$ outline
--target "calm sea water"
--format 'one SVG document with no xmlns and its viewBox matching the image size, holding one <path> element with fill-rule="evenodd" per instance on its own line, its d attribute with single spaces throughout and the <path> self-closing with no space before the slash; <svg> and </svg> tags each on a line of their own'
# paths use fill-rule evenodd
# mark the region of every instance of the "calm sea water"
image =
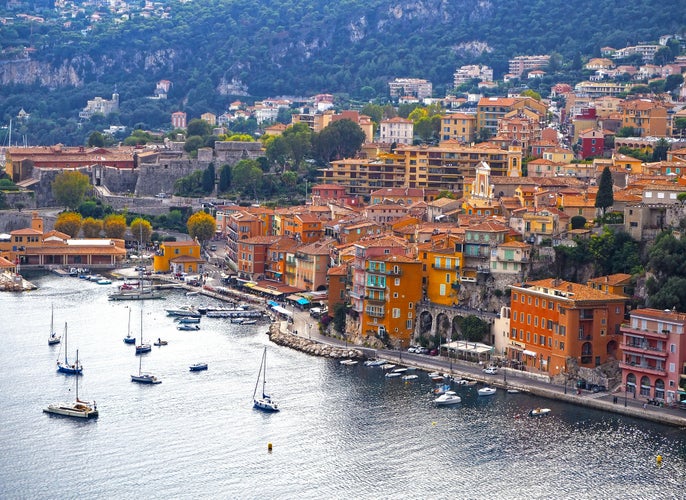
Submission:
<svg viewBox="0 0 686 500">
<path fill-rule="evenodd" d="M 109 302 L 106 295 L 111 288 L 72 278 L 45 276 L 33 278 L 40 290 L 21 294 L 0 293 L 2 372 L 0 498 L 246 498 L 586 498 L 684 498 L 686 485 L 686 441 L 684 431 L 517 394 L 500 393 L 490 398 L 477 397 L 475 389 L 456 389 L 464 401 L 458 406 L 437 409 L 432 403 L 431 382 L 425 374 L 411 383 L 385 378 L 379 368 L 348 366 L 269 344 L 265 325 L 238 326 L 221 319 L 203 318 L 198 332 L 179 332 L 163 309 L 188 303 L 205 304 L 211 300 L 171 291 L 166 300 L 135 303 Z M 85 371 L 79 382 L 80 397 L 98 401 L 99 420 L 83 422 L 43 414 L 41 409 L 53 401 L 73 399 L 74 378 L 56 373 L 55 361 L 63 346 L 47 346 L 51 304 L 54 304 L 56 329 L 61 332 L 68 321 L 70 359 L 78 347 Z M 167 339 L 170 345 L 157 348 L 143 358 L 143 369 L 163 379 L 162 385 L 142 386 L 129 381 L 139 366 L 131 345 L 124 344 L 130 306 L 132 335 L 140 336 L 140 312 L 142 307 L 144 339 Z M 264 345 L 268 346 L 268 389 L 281 404 L 282 412 L 268 415 L 252 409 L 252 395 Z M 536 405 L 553 408 L 551 417 L 536 419 L 520 416 Z M 188 365 L 206 360 L 209 371 L 190 373 Z M 656 467 L 655 456 L 664 455 L 663 467 Z"/>
</svg>

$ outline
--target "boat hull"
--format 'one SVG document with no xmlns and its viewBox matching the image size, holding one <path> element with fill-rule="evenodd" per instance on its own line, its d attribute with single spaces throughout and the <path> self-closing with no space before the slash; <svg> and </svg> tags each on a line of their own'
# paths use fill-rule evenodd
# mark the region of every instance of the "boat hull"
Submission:
<svg viewBox="0 0 686 500">
<path fill-rule="evenodd" d="M 146 353 L 151 352 L 151 346 L 148 344 L 143 344 L 145 345 L 136 346 L 136 354 L 142 354 Z"/>
<path fill-rule="evenodd" d="M 161 380 L 154 376 L 149 374 L 143 374 L 141 375 L 131 375 L 131 381 L 141 384 L 145 384 L 149 385 L 158 384 L 162 382 Z"/>
<path fill-rule="evenodd" d="M 202 363 L 202 364 L 191 365 L 189 369 L 191 370 L 189 371 L 203 371 L 208 369 L 208 365 L 206 363 Z"/>
<path fill-rule="evenodd" d="M 133 337 L 127 337 L 125 338 L 124 339 L 124 343 L 129 344 L 135 344 L 136 339 Z"/>
<path fill-rule="evenodd" d="M 89 405 L 78 403 L 56 403 L 50 405 L 46 408 L 43 409 L 43 412 L 51 414 L 74 418 L 87 419 L 93 419 L 98 418 L 98 410 L 93 408 Z"/>
<path fill-rule="evenodd" d="M 73 375 L 78 375 L 82 374 L 83 367 L 77 367 L 70 365 L 59 364 L 57 368 L 57 371 L 61 373 Z"/>
<path fill-rule="evenodd" d="M 254 399 L 254 408 L 266 412 L 278 412 L 279 410 L 277 403 L 268 398 L 264 398 L 260 399 Z"/>
</svg>

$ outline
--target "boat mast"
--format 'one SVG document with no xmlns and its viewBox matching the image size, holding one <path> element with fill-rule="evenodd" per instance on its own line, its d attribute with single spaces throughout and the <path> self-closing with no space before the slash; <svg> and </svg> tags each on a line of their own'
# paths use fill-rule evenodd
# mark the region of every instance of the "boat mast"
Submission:
<svg viewBox="0 0 686 500">
<path fill-rule="evenodd" d="M 76 399 L 77 403 L 79 401 L 78 394 L 78 381 L 79 377 L 77 375 L 76 380 Z M 77 348 L 76 355 L 76 365 L 75 365 L 78 369 L 78 350 Z"/>
<path fill-rule="evenodd" d="M 64 344 L 65 348 L 65 365 L 68 365 L 68 353 L 67 334 L 67 322 L 65 322 L 65 328 L 64 332 L 65 340 Z"/>
<path fill-rule="evenodd" d="M 265 397 L 266 381 L 266 347 L 265 347 L 263 356 L 264 360 L 263 377 L 263 383 L 262 396 Z"/>
<path fill-rule="evenodd" d="M 258 377 L 256 381 L 256 383 L 253 394 L 253 399 L 255 398 L 256 392 L 259 385 L 260 379 L 262 376 L 262 372 L 265 360 L 266 352 L 266 347 L 265 347 L 259 371 L 258 372 Z M 264 392 L 264 387 L 263 390 Z"/>
</svg>

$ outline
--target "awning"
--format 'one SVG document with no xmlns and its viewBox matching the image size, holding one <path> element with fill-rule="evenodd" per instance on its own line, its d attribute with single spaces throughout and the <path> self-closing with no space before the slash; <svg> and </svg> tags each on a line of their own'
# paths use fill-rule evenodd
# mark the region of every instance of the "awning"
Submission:
<svg viewBox="0 0 686 500">
<path fill-rule="evenodd" d="M 296 302 L 301 305 L 304 305 L 309 304 L 309 300 L 303 297 L 302 297 L 298 299 L 297 298 Z"/>
<path fill-rule="evenodd" d="M 529 350 L 524 349 L 526 350 L 523 350 L 523 354 L 526 355 L 533 357 L 535 357 L 538 355 L 534 352 Z"/>
<path fill-rule="evenodd" d="M 278 313 L 282 314 L 286 316 L 291 317 L 293 316 L 293 313 L 290 311 L 281 306 L 275 306 L 277 307 L 273 307 L 273 310 Z"/>
<path fill-rule="evenodd" d="M 279 305 L 279 303 L 269 300 L 271 301 L 267 301 L 267 304 L 271 307 L 278 307 Z"/>
<path fill-rule="evenodd" d="M 269 294 L 275 296 L 279 296 L 283 293 L 276 290 L 266 288 L 255 285 L 250 288 L 255 291 Z"/>
</svg>

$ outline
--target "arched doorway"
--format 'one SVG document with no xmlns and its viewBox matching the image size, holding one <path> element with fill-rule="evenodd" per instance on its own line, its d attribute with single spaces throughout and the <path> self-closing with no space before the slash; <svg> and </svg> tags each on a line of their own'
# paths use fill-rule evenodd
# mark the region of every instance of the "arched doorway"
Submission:
<svg viewBox="0 0 686 500">
<path fill-rule="evenodd" d="M 640 384 L 640 394 L 641 396 L 650 397 L 650 392 L 651 386 L 649 377 L 645 376 L 644 375 L 641 379 Z"/>
<path fill-rule="evenodd" d="M 631 393 L 635 395 L 636 393 L 636 378 L 635 374 L 631 373 L 627 374 L 626 385 L 627 392 Z"/>
<path fill-rule="evenodd" d="M 424 311 L 420 314 L 419 321 L 419 336 L 423 337 L 430 334 L 432 329 L 433 323 L 433 318 L 430 312 Z"/>
<path fill-rule="evenodd" d="M 655 382 L 654 397 L 656 399 L 664 399 L 665 397 L 665 385 L 663 380 L 658 378 Z"/>
<path fill-rule="evenodd" d="M 452 321 L 452 328 L 451 339 L 459 339 L 461 335 L 460 324 L 460 320 L 459 316 L 455 316 Z"/>
<path fill-rule="evenodd" d="M 608 358 L 616 359 L 616 354 L 619 346 L 617 341 L 616 340 L 612 340 L 608 342 L 606 347 L 606 351 Z"/>
<path fill-rule="evenodd" d="M 451 329 L 451 323 L 449 317 L 444 313 L 438 313 L 436 320 L 436 332 L 439 338 L 442 339 L 449 337 Z"/>
</svg>

